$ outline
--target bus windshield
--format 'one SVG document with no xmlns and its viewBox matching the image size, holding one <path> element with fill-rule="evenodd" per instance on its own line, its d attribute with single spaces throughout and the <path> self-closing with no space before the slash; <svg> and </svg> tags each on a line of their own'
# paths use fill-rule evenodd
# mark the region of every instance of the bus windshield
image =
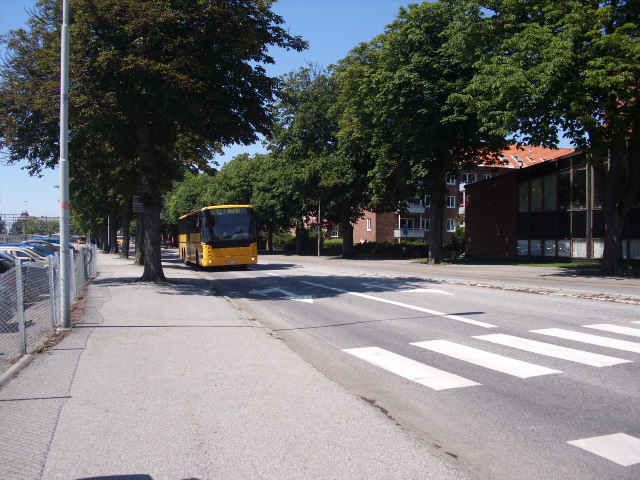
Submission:
<svg viewBox="0 0 640 480">
<path fill-rule="evenodd" d="M 255 226 L 252 209 L 243 207 L 230 207 L 232 208 L 209 209 L 203 211 L 202 241 L 206 243 L 211 243 L 223 241 L 255 241 L 256 237 Z"/>
</svg>

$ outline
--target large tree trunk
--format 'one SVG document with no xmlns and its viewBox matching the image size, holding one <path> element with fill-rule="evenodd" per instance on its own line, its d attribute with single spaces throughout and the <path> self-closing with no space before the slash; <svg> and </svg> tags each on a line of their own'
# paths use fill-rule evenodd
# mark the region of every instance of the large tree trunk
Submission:
<svg viewBox="0 0 640 480">
<path fill-rule="evenodd" d="M 621 275 L 623 271 L 622 239 L 624 224 L 630 209 L 640 190 L 640 141 L 636 139 L 626 139 L 622 135 L 612 144 L 609 168 L 606 175 L 604 197 L 605 237 L 601 273 L 608 275 Z"/>
<path fill-rule="evenodd" d="M 348 212 L 341 212 L 341 225 L 343 236 L 342 254 L 342 258 L 346 259 L 350 259 L 354 257 L 353 229 Z"/>
<path fill-rule="evenodd" d="M 430 226 L 431 234 L 431 242 L 429 245 L 429 263 L 439 264 L 443 262 L 443 251 L 444 213 L 445 199 L 447 190 L 445 182 L 446 180 L 446 170 L 436 175 L 431 191 L 431 222 Z"/>
<path fill-rule="evenodd" d="M 136 247 L 134 264 L 142 266 L 144 265 L 144 214 L 138 212 L 136 222 Z"/>
<path fill-rule="evenodd" d="M 158 165 L 161 153 L 153 144 L 151 134 L 147 125 L 141 125 L 138 131 L 139 152 L 140 158 L 142 191 L 141 200 L 144 206 L 144 271 L 140 280 L 145 281 L 162 282 L 166 281 L 163 271 L 161 260 L 160 233 L 160 214 L 162 201 L 158 179 Z"/>
<path fill-rule="evenodd" d="M 109 241 L 109 233 L 108 222 L 104 222 L 101 228 L 100 237 L 100 241 L 102 250 L 105 254 L 110 252 Z"/>
<path fill-rule="evenodd" d="M 128 205 L 123 208 L 122 215 L 122 225 L 123 237 L 120 255 L 121 258 L 125 259 L 129 259 L 130 235 L 130 217 L 129 210 L 130 206 Z"/>
<path fill-rule="evenodd" d="M 301 223 L 302 222 L 296 222 L 295 231 L 295 251 L 296 255 L 302 255 L 303 247 L 303 234 L 304 228 Z"/>
<path fill-rule="evenodd" d="M 109 247 L 109 253 L 114 254 L 118 254 L 118 250 L 117 233 L 119 225 L 117 215 L 113 210 L 109 215 L 109 241 L 108 239 Z"/>
</svg>

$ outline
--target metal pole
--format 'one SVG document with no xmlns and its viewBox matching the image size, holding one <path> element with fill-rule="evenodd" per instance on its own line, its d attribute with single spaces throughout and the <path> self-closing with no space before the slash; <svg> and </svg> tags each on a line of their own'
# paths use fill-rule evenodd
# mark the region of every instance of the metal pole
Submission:
<svg viewBox="0 0 640 480">
<path fill-rule="evenodd" d="M 319 200 L 318 213 L 318 226 L 317 237 L 318 235 L 317 242 L 317 256 L 320 257 L 321 255 L 321 203 Z"/>
<path fill-rule="evenodd" d="M 68 103 L 69 81 L 69 4 L 70 0 L 63 0 L 63 18 L 61 38 L 61 77 L 60 100 L 60 158 L 59 162 L 60 170 L 60 256 L 61 267 L 60 269 L 61 285 L 61 328 L 71 328 L 70 309 L 70 258 L 69 235 L 69 177 L 68 154 Z"/>
</svg>

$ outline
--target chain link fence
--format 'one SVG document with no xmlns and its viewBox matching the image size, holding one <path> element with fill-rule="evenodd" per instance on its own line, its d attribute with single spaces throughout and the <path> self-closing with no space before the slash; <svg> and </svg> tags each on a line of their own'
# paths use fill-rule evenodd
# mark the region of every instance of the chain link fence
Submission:
<svg viewBox="0 0 640 480">
<path fill-rule="evenodd" d="M 48 263 L 25 262 L 0 275 L 0 373 L 4 372 L 18 359 L 25 354 L 38 350 L 55 331 L 60 322 L 61 300 L 60 259 L 56 256 L 48 256 Z M 84 287 L 97 273 L 97 248 L 93 245 L 75 251 L 70 256 L 71 266 L 70 291 L 71 301 L 76 300 Z"/>
</svg>

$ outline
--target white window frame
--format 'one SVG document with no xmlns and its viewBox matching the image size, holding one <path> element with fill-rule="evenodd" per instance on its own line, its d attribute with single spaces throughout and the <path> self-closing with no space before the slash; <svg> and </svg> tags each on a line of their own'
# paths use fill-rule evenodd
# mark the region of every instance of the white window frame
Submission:
<svg viewBox="0 0 640 480">
<path fill-rule="evenodd" d="M 431 231 L 430 230 L 430 219 L 428 218 L 422 218 L 421 221 L 421 229 L 427 232 Z"/>
<path fill-rule="evenodd" d="M 366 231 L 372 231 L 372 219 L 370 218 L 366 218 Z"/>
<path fill-rule="evenodd" d="M 447 195 L 446 198 L 446 208 L 456 208 L 456 203 L 457 205 L 456 198 L 456 197 L 452 195 Z"/>
<path fill-rule="evenodd" d="M 490 179 L 492 178 L 492 174 L 484 174 L 484 178 L 485 180 Z"/>
<path fill-rule="evenodd" d="M 339 228 L 337 227 L 332 227 L 331 232 L 331 238 L 339 238 Z"/>
<path fill-rule="evenodd" d="M 449 232 L 455 232 L 456 228 L 456 223 L 455 219 L 446 219 L 446 231 Z"/>
<path fill-rule="evenodd" d="M 426 208 L 430 208 L 431 206 L 431 199 L 430 195 L 425 195 L 423 201 L 423 206 Z"/>
<path fill-rule="evenodd" d="M 475 183 L 477 180 L 477 175 L 474 173 L 462 173 L 461 176 L 461 183 L 469 184 L 471 183 Z"/>
<path fill-rule="evenodd" d="M 446 176 L 446 184 L 449 185 L 456 185 L 457 183 L 456 174 L 454 173 L 447 173 Z"/>
</svg>

